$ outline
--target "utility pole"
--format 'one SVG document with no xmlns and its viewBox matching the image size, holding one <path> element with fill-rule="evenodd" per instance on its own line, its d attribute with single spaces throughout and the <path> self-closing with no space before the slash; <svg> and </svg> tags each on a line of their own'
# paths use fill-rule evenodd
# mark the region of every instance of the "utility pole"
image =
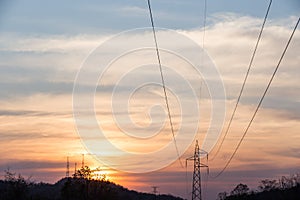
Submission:
<svg viewBox="0 0 300 200">
<path fill-rule="evenodd" d="M 66 171 L 66 176 L 68 179 L 69 175 L 69 156 L 67 156 L 67 160 Z"/>
<path fill-rule="evenodd" d="M 155 195 L 155 199 L 157 199 L 157 195 L 158 191 L 157 189 L 160 187 L 157 186 L 152 186 L 153 190 L 153 194 Z"/>
<path fill-rule="evenodd" d="M 201 181 L 201 167 L 204 167 L 208 169 L 206 170 L 209 170 L 208 165 L 206 165 L 200 162 L 200 159 L 201 155 L 206 155 L 208 161 L 208 154 L 206 151 L 202 150 L 200 150 L 198 142 L 198 140 L 196 140 L 195 150 L 194 152 L 194 156 L 191 157 L 186 159 L 186 167 L 187 165 L 187 161 L 194 161 L 193 181 L 192 192 L 192 200 L 202 200 Z"/>
</svg>

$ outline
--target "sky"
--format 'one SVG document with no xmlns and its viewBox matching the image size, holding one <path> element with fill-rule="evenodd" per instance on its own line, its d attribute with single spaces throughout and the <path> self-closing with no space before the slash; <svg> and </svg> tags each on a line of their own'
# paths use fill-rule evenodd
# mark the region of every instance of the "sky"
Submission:
<svg viewBox="0 0 300 200">
<path fill-rule="evenodd" d="M 161 193 L 168 193 L 190 199 L 193 162 L 185 166 L 185 159 L 193 155 L 195 140 L 199 140 L 200 146 L 209 152 L 209 160 L 203 159 L 210 169 L 210 175 L 202 170 L 204 199 L 215 199 L 218 192 L 231 191 L 238 183 L 244 183 L 254 190 L 262 178 L 277 178 L 299 172 L 300 158 L 300 99 L 299 92 L 300 32 L 298 28 L 264 101 L 244 141 L 226 171 L 217 178 L 213 178 L 223 167 L 232 153 L 248 123 L 275 67 L 300 13 L 300 4 L 298 0 L 274 0 L 269 15 L 243 95 L 231 128 L 219 153 L 215 155 L 237 99 L 269 1 L 251 0 L 207 1 L 207 17 L 204 36 L 204 1 L 151 0 L 154 21 L 157 28 L 158 43 L 161 48 L 161 56 L 177 142 L 177 153 L 169 126 L 156 58 L 147 2 L 139 0 L 91 1 L 74 1 L 0 0 L 0 175 L 8 168 L 27 177 L 32 176 L 33 180 L 53 183 L 65 176 L 67 156 L 70 160 L 70 169 L 72 174 L 75 162 L 80 166 L 85 153 L 85 163 L 95 168 L 99 166 L 111 180 L 130 189 L 151 192 L 153 185 L 158 186 Z M 105 141 L 111 141 L 117 148 L 113 149 Z M 200 66 L 200 75 L 192 65 Z"/>
</svg>

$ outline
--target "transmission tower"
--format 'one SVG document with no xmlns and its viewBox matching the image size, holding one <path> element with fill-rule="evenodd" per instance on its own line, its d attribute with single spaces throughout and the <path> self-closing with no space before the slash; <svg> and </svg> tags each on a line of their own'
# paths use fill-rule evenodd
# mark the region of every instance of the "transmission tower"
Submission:
<svg viewBox="0 0 300 200">
<path fill-rule="evenodd" d="M 208 158 L 208 153 L 205 151 L 200 149 L 198 144 L 198 140 L 196 140 L 195 150 L 194 152 L 194 156 L 191 157 L 186 159 L 186 167 L 187 165 L 187 161 L 194 161 L 193 181 L 192 192 L 192 200 L 202 200 L 201 185 L 201 168 L 204 167 L 208 169 L 206 170 L 209 170 L 208 165 L 206 165 L 200 162 L 200 159 L 201 155 L 206 155 L 207 160 Z"/>
<path fill-rule="evenodd" d="M 69 175 L 69 156 L 67 156 L 67 160 L 66 171 L 66 176 L 68 179 Z"/>
</svg>

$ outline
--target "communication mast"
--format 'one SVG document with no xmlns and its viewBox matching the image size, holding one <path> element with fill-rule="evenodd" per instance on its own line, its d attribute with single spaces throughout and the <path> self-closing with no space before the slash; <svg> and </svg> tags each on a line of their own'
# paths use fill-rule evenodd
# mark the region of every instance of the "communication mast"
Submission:
<svg viewBox="0 0 300 200">
<path fill-rule="evenodd" d="M 77 162 L 75 162 L 74 165 L 74 172 L 73 177 L 76 178 L 77 178 L 78 173 L 77 172 Z"/>
<path fill-rule="evenodd" d="M 69 175 L 69 156 L 67 156 L 67 160 L 66 171 L 66 176 L 68 179 Z"/>
<path fill-rule="evenodd" d="M 84 168 L 84 163 L 85 165 L 84 160 L 84 154 L 82 154 L 82 168 Z"/>
</svg>

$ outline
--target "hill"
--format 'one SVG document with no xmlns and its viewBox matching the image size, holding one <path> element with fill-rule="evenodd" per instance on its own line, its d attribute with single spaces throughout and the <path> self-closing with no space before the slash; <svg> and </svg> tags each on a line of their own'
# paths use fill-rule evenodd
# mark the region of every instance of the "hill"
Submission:
<svg viewBox="0 0 300 200">
<path fill-rule="evenodd" d="M 251 192 L 247 185 L 240 183 L 231 191 L 229 196 L 226 192 L 219 193 L 218 198 L 220 200 L 300 200 L 300 174 L 296 174 L 288 178 L 284 176 L 278 180 L 271 180 L 267 179 L 261 180 L 257 190 Z"/>
<path fill-rule="evenodd" d="M 155 196 L 154 194 L 144 193 L 126 189 L 124 187 L 103 179 L 94 179 L 86 174 L 76 174 L 71 178 L 64 178 L 60 180 L 55 184 L 41 183 L 33 183 L 29 181 L 24 179 L 21 175 L 16 176 L 8 171 L 6 173 L 5 180 L 0 180 L 0 200 L 151 200 L 155 199 L 164 200 L 182 200 L 181 198 L 170 195 L 159 195 Z"/>
<path fill-rule="evenodd" d="M 277 189 L 269 191 L 265 191 L 261 192 L 253 193 L 242 195 L 232 195 L 225 198 L 224 200 L 299 200 L 300 198 L 300 186 L 296 186 L 291 188 L 285 189 Z"/>
</svg>

